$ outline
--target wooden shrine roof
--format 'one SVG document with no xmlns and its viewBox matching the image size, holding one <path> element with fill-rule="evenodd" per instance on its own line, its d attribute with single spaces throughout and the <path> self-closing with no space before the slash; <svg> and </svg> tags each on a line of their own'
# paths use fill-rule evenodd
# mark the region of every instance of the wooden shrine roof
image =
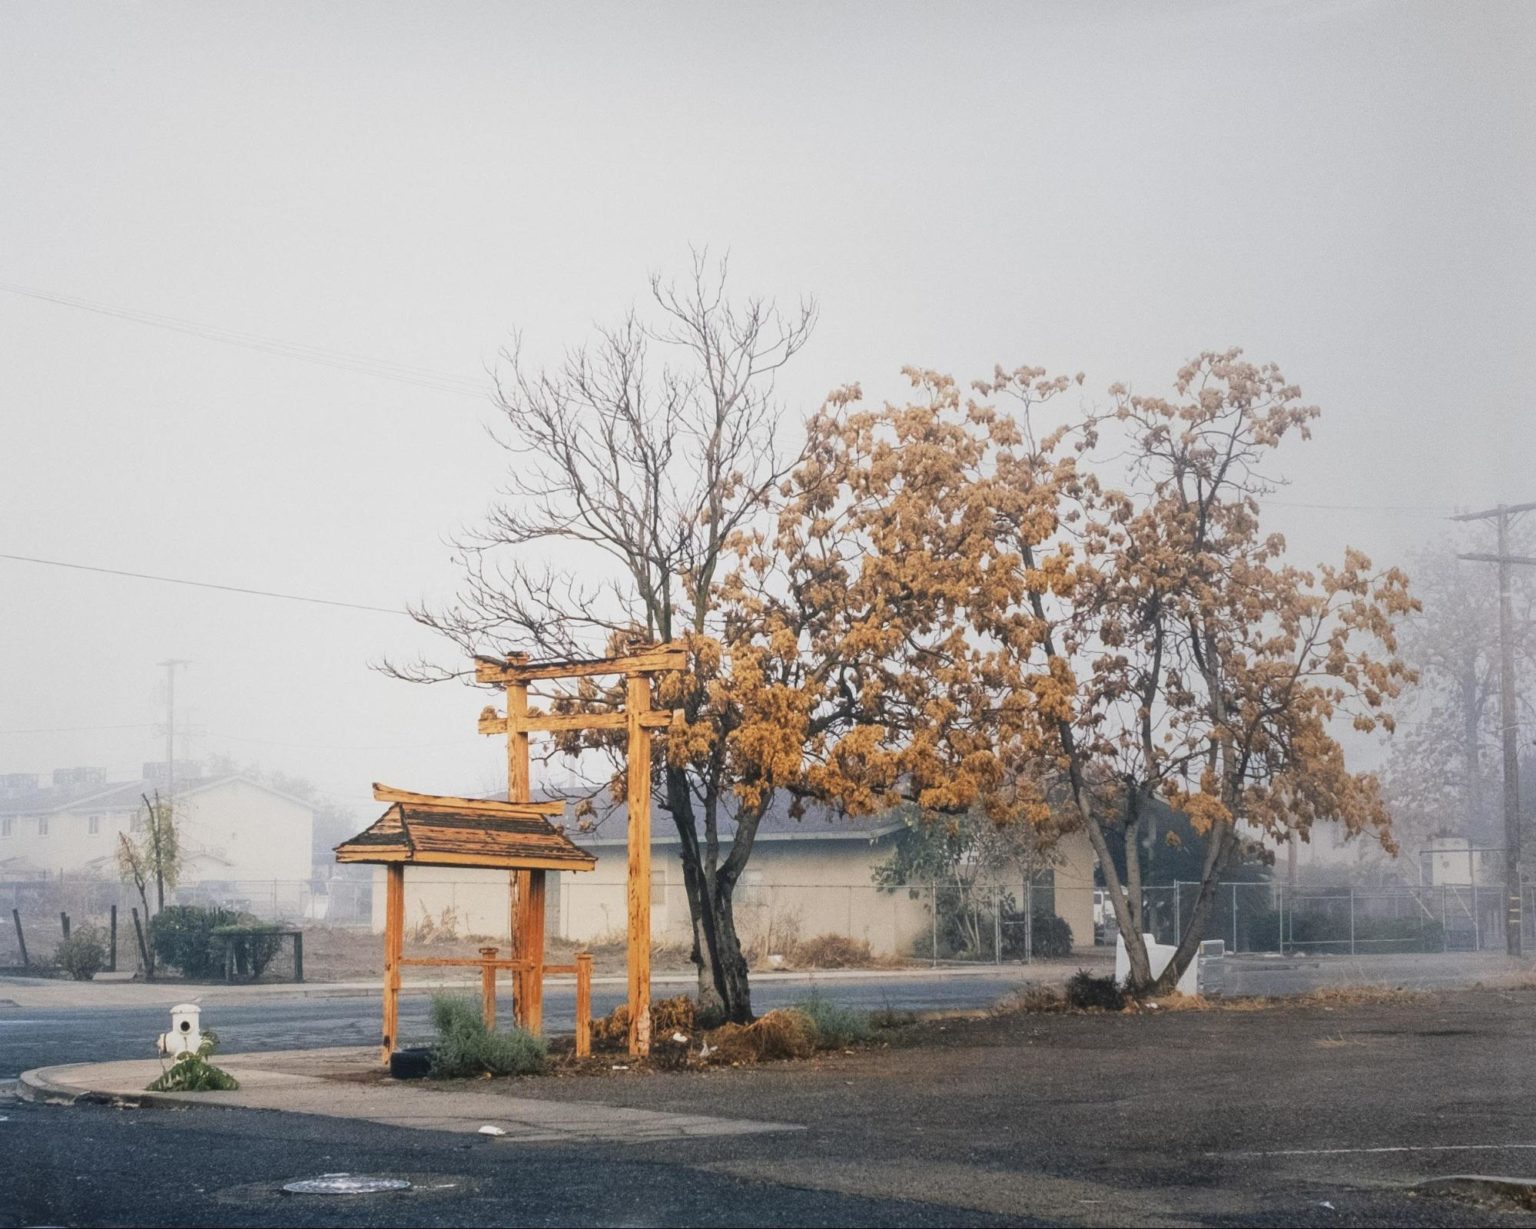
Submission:
<svg viewBox="0 0 1536 1229">
<path fill-rule="evenodd" d="M 334 848 L 338 863 L 403 863 L 415 865 L 585 871 L 595 868 L 595 856 L 577 847 L 545 817 L 563 812 L 563 802 L 517 803 L 411 793 L 375 784 L 375 798 L 391 804 L 381 817 L 361 833 Z"/>
</svg>

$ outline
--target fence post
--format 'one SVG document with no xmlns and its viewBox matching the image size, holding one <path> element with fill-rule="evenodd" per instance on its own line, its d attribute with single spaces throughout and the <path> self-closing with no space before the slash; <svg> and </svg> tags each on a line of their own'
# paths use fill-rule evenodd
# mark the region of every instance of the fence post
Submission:
<svg viewBox="0 0 1536 1229">
<path fill-rule="evenodd" d="M 482 959 L 481 974 L 482 1008 L 484 1023 L 488 1031 L 494 1031 L 496 1020 L 496 993 L 495 989 L 496 969 L 493 962 L 498 953 L 498 948 L 488 946 L 479 948 L 479 953 Z"/>
<path fill-rule="evenodd" d="M 1002 928 L 1001 916 L 1002 910 L 1001 893 L 994 889 L 992 894 L 993 902 L 994 932 L 994 964 L 1001 964 L 1001 950 Z"/>
<path fill-rule="evenodd" d="M 30 962 L 25 941 L 22 922 L 17 908 L 12 908 L 13 919 L 24 968 L 30 967 Z"/>
<path fill-rule="evenodd" d="M 1024 959 L 1025 963 L 1030 963 L 1032 959 L 1033 938 L 1032 933 L 1033 905 L 1033 879 L 1031 878 L 1025 883 L 1025 950 Z"/>
<path fill-rule="evenodd" d="M 1232 953 L 1236 954 L 1238 947 L 1238 885 L 1233 882 L 1231 895 L 1232 901 L 1231 907 L 1232 915 Z"/>
<path fill-rule="evenodd" d="M 118 907 L 113 903 L 109 908 L 109 919 L 110 941 L 108 971 L 117 972 Z"/>
<path fill-rule="evenodd" d="M 1182 935 L 1182 915 L 1180 883 L 1176 878 L 1173 882 L 1173 890 L 1175 919 L 1175 927 L 1173 943 L 1176 947 L 1180 944 Z"/>
<path fill-rule="evenodd" d="M 60 915 L 62 935 L 63 939 L 67 941 L 70 937 L 71 929 L 71 923 L 69 914 L 65 911 L 61 911 Z"/>
<path fill-rule="evenodd" d="M 937 917 L 938 905 L 936 887 L 936 881 L 931 881 L 930 888 L 931 922 L 932 929 L 931 934 L 931 956 L 932 968 L 937 966 L 937 949 L 938 921 Z"/>
<path fill-rule="evenodd" d="M 297 929 L 293 935 L 293 944 L 295 975 L 295 982 L 300 983 L 304 982 L 303 961 L 303 929 Z"/>
<path fill-rule="evenodd" d="M 1356 953 L 1355 924 L 1355 890 L 1352 884 L 1349 889 L 1349 903 L 1350 943 L 1350 953 L 1353 957 Z"/>
</svg>

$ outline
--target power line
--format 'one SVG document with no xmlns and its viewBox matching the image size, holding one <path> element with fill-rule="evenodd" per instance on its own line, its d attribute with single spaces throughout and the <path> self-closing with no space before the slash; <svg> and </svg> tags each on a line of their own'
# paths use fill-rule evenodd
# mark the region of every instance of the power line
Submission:
<svg viewBox="0 0 1536 1229">
<path fill-rule="evenodd" d="M 185 586 L 198 587 L 228 592 L 344 608 L 399 615 L 408 615 L 403 610 L 309 596 L 158 575 L 6 553 L 0 553 L 2 559 Z"/>
<path fill-rule="evenodd" d="M 136 723 L 120 725 L 103 725 L 64 727 L 50 727 L 0 730 L 0 736 L 24 735 L 69 732 L 89 732 L 115 730 L 158 728 L 162 723 Z"/>
<path fill-rule="evenodd" d="M 1343 504 L 1283 501 L 1266 499 L 1262 502 L 1267 506 L 1336 511 L 1376 511 L 1394 513 L 1404 512 L 1441 515 L 1454 511 L 1453 505 L 1387 505 L 1365 504 Z"/>
<path fill-rule="evenodd" d="M 162 329 L 272 355 L 300 360 L 482 400 L 486 398 L 487 390 L 475 381 L 443 372 L 239 331 L 232 329 L 134 309 L 120 307 L 18 285 L 0 282 L 0 290 L 15 295 Z"/>
</svg>

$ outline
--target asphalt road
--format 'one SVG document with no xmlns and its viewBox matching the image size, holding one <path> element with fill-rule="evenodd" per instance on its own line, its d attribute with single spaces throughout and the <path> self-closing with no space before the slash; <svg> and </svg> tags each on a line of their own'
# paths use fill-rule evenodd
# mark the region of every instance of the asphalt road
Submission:
<svg viewBox="0 0 1536 1229">
<path fill-rule="evenodd" d="M 335 1226 L 675 1225 L 980 1226 L 1047 1223 L 904 1199 L 878 1199 L 716 1174 L 614 1149 L 538 1149 L 532 1157 L 515 1157 L 493 1141 L 334 1119 L 208 1108 L 127 1113 L 102 1106 L 48 1107 L 0 1100 L 0 1174 L 4 1175 L 0 1225 Z M 407 1178 L 414 1189 L 399 1193 L 345 1197 L 285 1194 L 283 1183 L 339 1171 Z"/>
<path fill-rule="evenodd" d="M 0 981 L 0 1079 L 14 1078 L 22 1071 L 41 1066 L 142 1057 L 152 1054 L 155 1037 L 167 1026 L 165 1008 L 78 1008 L 42 1011 L 7 1006 L 4 983 Z M 1352 984 L 1437 988 L 1471 984 L 1508 971 L 1502 957 L 1465 955 L 1240 957 L 1223 961 L 1222 984 L 1227 995 L 1289 995 L 1320 987 Z M 216 1004 L 205 1008 L 204 1024 L 218 1032 L 224 1052 L 373 1044 L 379 1035 L 379 1001 L 374 993 L 303 997 L 296 988 L 294 996 Z M 985 1009 L 1039 973 L 1024 965 L 1005 965 L 984 973 L 891 976 L 887 978 L 762 980 L 753 985 L 754 1005 L 759 1011 L 792 1004 L 815 992 L 844 1005 L 871 1010 L 887 1008 L 920 1012 Z M 430 1041 L 429 995 L 407 993 L 401 1003 L 401 1042 Z M 574 990 L 557 983 L 546 991 L 545 1026 L 556 1032 L 572 1028 Z M 603 1015 L 623 1000 L 623 988 L 616 985 L 594 986 L 594 1014 Z M 196 998 L 196 988 L 166 986 L 166 1008 L 183 997 Z M 657 985 L 657 998 L 687 991 L 685 986 Z M 510 1019 L 510 998 L 499 999 L 499 1019 Z"/>
<path fill-rule="evenodd" d="M 0 1225 L 490 1225 L 1279 1225 L 1536 1226 L 1536 1215 L 1414 1194 L 1416 1181 L 1469 1170 L 1531 1177 L 1536 1170 L 1536 991 L 1455 992 L 1423 1000 L 1277 1006 L 1268 1010 L 1007 1016 L 942 1022 L 896 1032 L 890 1046 L 824 1055 L 813 1062 L 681 1073 L 640 1072 L 506 1083 L 509 1095 L 797 1123 L 799 1131 L 573 1147 L 210 1106 L 140 1110 L 0 1104 Z M 408 1177 L 414 1192 L 330 1200 L 281 1194 L 282 1182 L 338 1171 Z"/>
<path fill-rule="evenodd" d="M 4 1006 L 5 988 L 0 983 L 0 1079 L 9 1079 L 35 1067 L 154 1056 L 154 1039 L 166 1028 L 168 1016 L 164 1008 L 78 1008 L 45 1011 Z M 315 1047 L 376 1044 L 380 1031 L 380 1003 L 376 994 L 299 997 L 224 1003 L 206 1007 L 202 1023 L 219 1034 L 221 1049 L 227 1053 Z M 754 1005 L 759 1011 L 795 1003 L 816 992 L 841 1004 L 872 1010 L 887 1007 L 916 1011 L 982 1009 L 996 1002 L 1024 979 L 1018 970 L 995 975 L 954 977 L 905 977 L 886 980 L 811 981 L 765 981 L 754 987 Z M 431 1040 L 428 994 L 405 994 L 401 1001 L 400 1032 L 404 1044 Z M 546 1028 L 556 1032 L 573 1028 L 574 990 L 551 985 L 545 999 Z M 623 986 L 594 986 L 594 1013 L 604 1014 L 623 1001 Z M 196 988 L 167 986 L 166 1008 L 183 996 L 196 998 Z M 498 999 L 498 1018 L 510 1019 L 511 999 Z M 683 990 L 659 985 L 655 993 L 661 998 Z"/>
</svg>

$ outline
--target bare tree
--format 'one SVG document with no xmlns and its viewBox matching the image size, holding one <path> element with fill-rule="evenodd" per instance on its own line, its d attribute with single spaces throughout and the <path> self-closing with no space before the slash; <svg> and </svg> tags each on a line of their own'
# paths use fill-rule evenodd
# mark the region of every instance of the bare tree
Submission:
<svg viewBox="0 0 1536 1229">
<path fill-rule="evenodd" d="M 1405 658 L 1418 670 L 1419 684 L 1410 692 L 1384 780 L 1395 823 L 1409 840 L 1418 841 L 1445 834 L 1503 838 L 1498 812 L 1498 592 L 1486 566 L 1456 560 L 1454 544 L 1443 542 L 1416 557 L 1414 574 L 1424 610 L 1405 622 L 1402 638 Z M 1527 569 L 1514 569 L 1516 673 L 1520 691 L 1528 696 L 1536 659 L 1536 580 Z M 1531 538 L 1528 532 L 1516 541 L 1514 550 L 1530 554 Z"/>
<path fill-rule="evenodd" d="M 465 579 L 456 599 L 441 609 L 414 609 L 418 621 L 449 638 L 464 654 L 530 651 L 543 656 L 572 656 L 615 647 L 630 639 L 706 638 L 717 629 L 716 582 L 732 538 L 764 513 L 777 486 L 800 459 L 800 449 L 782 441 L 775 375 L 807 342 L 817 315 L 813 300 L 783 313 L 771 301 L 727 297 L 727 265 L 696 251 L 689 274 L 679 285 L 653 275 L 649 316 L 633 312 L 552 367 L 530 367 L 515 340 L 496 375 L 496 399 L 505 421 L 495 438 L 509 456 L 505 490 L 478 529 L 455 543 Z M 717 754 L 657 757 L 658 803 L 670 813 L 679 834 L 701 1002 L 717 1004 L 731 1020 L 751 1018 L 747 980 L 730 895 L 744 868 L 767 798 L 738 803 L 720 729 Z M 714 721 L 703 670 L 695 669 L 665 696 L 693 726 Z M 423 662 L 383 667 L 398 677 L 432 681 L 463 673 Z M 571 755 L 612 743 L 601 737 L 563 739 L 557 749 Z M 590 688 L 579 696 L 588 705 L 606 698 Z M 570 692 L 545 695 L 556 704 L 571 703 Z"/>
</svg>

